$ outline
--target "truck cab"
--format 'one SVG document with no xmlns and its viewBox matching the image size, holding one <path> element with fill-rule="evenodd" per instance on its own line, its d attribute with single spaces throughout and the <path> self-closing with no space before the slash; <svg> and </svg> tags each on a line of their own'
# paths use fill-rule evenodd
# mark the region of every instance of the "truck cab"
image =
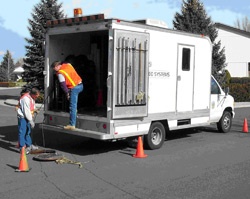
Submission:
<svg viewBox="0 0 250 199">
<path fill-rule="evenodd" d="M 220 132 L 229 132 L 232 124 L 232 118 L 234 117 L 235 113 L 233 109 L 234 102 L 234 98 L 230 95 L 228 94 L 228 90 L 227 88 L 224 92 L 216 80 L 212 75 L 211 77 L 211 95 L 210 122 L 213 123 L 217 123 L 217 127 Z"/>
</svg>

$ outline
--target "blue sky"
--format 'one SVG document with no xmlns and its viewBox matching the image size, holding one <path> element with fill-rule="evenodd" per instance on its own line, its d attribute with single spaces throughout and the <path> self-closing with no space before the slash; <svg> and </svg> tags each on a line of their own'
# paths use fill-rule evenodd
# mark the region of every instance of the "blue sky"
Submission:
<svg viewBox="0 0 250 199">
<path fill-rule="evenodd" d="M 105 13 L 106 18 L 119 18 L 128 20 L 143 19 L 147 18 L 158 19 L 165 21 L 170 29 L 172 26 L 172 21 L 176 12 L 180 12 L 182 0 L 58 0 L 58 3 L 62 3 L 64 12 L 69 17 L 73 17 L 73 8 L 80 7 L 83 11 L 83 15 L 88 15 L 100 13 Z M 0 61 L 2 60 L 2 56 L 8 49 L 15 60 L 25 55 L 25 38 L 29 38 L 30 36 L 28 29 L 28 19 L 32 19 L 31 16 L 34 6 L 41 2 L 41 0 L 10 0 L 1 2 L 0 13 Z M 250 5 L 249 0 L 199 0 L 203 3 L 208 15 L 211 17 L 213 22 L 219 22 L 233 27 L 237 19 L 241 19 L 246 16 L 250 19 Z"/>
</svg>

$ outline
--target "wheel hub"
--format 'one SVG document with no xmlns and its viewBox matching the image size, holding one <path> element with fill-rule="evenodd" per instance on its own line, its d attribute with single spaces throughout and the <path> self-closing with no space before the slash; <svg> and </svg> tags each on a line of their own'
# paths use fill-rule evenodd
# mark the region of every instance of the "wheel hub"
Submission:
<svg viewBox="0 0 250 199">
<path fill-rule="evenodd" d="M 152 137 L 151 138 L 153 143 L 156 145 L 160 143 L 162 138 L 162 131 L 161 133 L 160 129 L 156 128 L 153 130 Z"/>
<path fill-rule="evenodd" d="M 226 118 L 225 116 L 224 121 L 223 123 L 225 128 L 227 129 L 230 125 L 230 120 L 227 116 Z"/>
</svg>

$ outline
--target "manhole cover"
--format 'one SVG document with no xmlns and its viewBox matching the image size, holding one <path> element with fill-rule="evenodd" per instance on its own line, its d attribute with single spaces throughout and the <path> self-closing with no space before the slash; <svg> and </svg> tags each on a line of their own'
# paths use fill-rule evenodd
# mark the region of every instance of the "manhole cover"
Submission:
<svg viewBox="0 0 250 199">
<path fill-rule="evenodd" d="M 63 155 L 55 153 L 43 153 L 41 154 L 40 154 L 36 156 L 33 157 L 34 160 L 43 161 L 55 161 L 55 160 L 63 158 Z"/>
</svg>

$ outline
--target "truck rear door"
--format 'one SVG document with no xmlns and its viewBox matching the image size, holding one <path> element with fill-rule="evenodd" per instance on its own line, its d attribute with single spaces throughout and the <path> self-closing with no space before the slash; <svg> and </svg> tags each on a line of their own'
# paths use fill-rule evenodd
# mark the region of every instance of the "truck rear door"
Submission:
<svg viewBox="0 0 250 199">
<path fill-rule="evenodd" d="M 113 70 L 113 82 L 112 105 L 112 119 L 123 118 L 142 117 L 147 116 L 148 112 L 148 65 L 149 43 L 149 34 L 145 33 L 135 32 L 123 30 L 116 30 L 115 28 L 114 33 Z"/>
</svg>

